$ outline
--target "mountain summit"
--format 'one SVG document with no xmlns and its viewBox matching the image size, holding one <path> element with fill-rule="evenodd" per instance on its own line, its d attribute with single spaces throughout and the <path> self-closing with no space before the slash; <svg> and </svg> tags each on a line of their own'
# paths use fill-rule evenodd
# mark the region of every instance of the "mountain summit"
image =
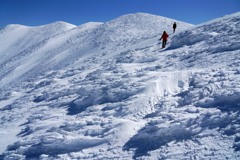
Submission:
<svg viewBox="0 0 240 160">
<path fill-rule="evenodd" d="M 105 23 L 88 23 L 83 25 L 64 28 L 62 32 L 52 32 L 46 36 L 39 27 L 35 27 L 41 34 L 34 34 L 30 27 L 18 26 L 8 30 L 4 29 L 0 31 L 1 66 L 0 79 L 0 137 L 0 159 L 148 159 L 239 159 L 240 155 L 240 59 L 239 33 L 240 21 L 240 13 L 230 15 L 196 26 L 162 17 L 141 13 L 126 15 Z M 161 49 L 159 38 L 165 29 L 170 35 L 166 49 Z M 172 22 L 177 22 L 178 26 L 176 32 L 172 34 Z M 13 39 L 14 33 L 19 38 Z M 33 35 L 40 37 L 35 39 Z"/>
<path fill-rule="evenodd" d="M 174 22 L 178 22 L 178 29 L 180 30 L 185 29 L 191 26 L 190 24 L 171 19 L 159 16 L 143 13 L 137 13 L 135 14 L 131 14 L 125 15 L 113 20 L 106 23 L 100 27 L 97 33 L 97 38 L 100 44 L 101 42 L 106 43 L 106 47 L 110 42 L 110 45 L 115 43 L 119 44 L 125 43 L 125 45 L 129 43 L 132 44 L 137 43 L 156 36 L 160 37 L 160 36 L 165 29 L 168 33 L 172 33 L 172 26 Z"/>
</svg>

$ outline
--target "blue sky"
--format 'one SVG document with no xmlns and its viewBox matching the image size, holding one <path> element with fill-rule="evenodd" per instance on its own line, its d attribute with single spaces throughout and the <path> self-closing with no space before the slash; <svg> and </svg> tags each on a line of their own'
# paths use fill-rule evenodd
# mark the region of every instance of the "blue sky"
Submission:
<svg viewBox="0 0 240 160">
<path fill-rule="evenodd" d="M 124 14 L 140 12 L 148 13 L 167 17 L 194 24 L 198 24 L 203 22 L 229 14 L 240 11 L 240 0 L 0 0 L 0 28 L 8 24 L 21 24 L 31 26 L 42 25 L 57 21 L 63 21 L 77 25 L 79 25 L 90 21 L 101 22 L 106 22 Z"/>
</svg>

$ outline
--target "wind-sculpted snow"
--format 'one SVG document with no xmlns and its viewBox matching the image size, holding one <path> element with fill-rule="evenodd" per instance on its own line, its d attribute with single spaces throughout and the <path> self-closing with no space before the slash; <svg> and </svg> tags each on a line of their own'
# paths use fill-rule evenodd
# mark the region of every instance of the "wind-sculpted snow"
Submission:
<svg viewBox="0 0 240 160">
<path fill-rule="evenodd" d="M 184 46 L 192 45 L 198 43 L 205 43 L 201 45 L 204 47 L 202 49 L 201 47 L 201 52 L 209 52 L 213 54 L 221 52 L 239 50 L 240 48 L 240 43 L 239 37 L 235 36 L 240 34 L 240 32 L 238 29 L 240 25 L 240 13 L 237 13 L 232 16 L 229 17 L 227 16 L 222 19 L 217 21 L 213 21 L 206 24 L 197 26 L 189 30 L 187 30 L 176 35 L 173 39 L 170 48 L 178 48 Z"/>
<path fill-rule="evenodd" d="M 239 41 L 239 14 L 237 13 L 182 31 L 177 30 L 174 35 L 170 35 L 170 39 L 165 50 L 160 48 L 158 41 L 159 37 L 153 35 L 155 31 L 147 33 L 144 29 L 145 25 L 136 26 L 137 23 L 147 20 L 151 27 L 161 21 L 165 21 L 157 17 L 146 14 L 127 15 L 106 23 L 90 23 L 77 27 L 48 39 L 44 45 L 38 49 L 51 53 L 63 52 L 49 62 L 47 57 L 35 59 L 41 61 L 42 65 L 36 65 L 35 68 L 44 71 L 41 75 L 37 74 L 26 81 L 19 87 L 9 87 L 0 92 L 0 151 L 0 159 L 113 159 L 218 159 L 240 159 L 240 153 L 240 58 L 238 45 Z M 133 28 L 134 32 L 124 32 L 122 37 L 116 37 L 119 31 L 123 32 L 122 28 L 115 32 L 112 31 L 125 26 L 129 28 Z M 56 61 L 63 61 L 52 68 L 44 68 L 44 64 L 57 64 Z M 134 33 L 140 34 L 141 39 L 136 38 Z M 110 46 L 114 44 L 120 44 L 117 46 Z M 72 58 L 67 52 L 73 54 Z M 94 36 L 96 41 L 91 41 Z M 100 31 L 105 36 L 101 36 Z"/>
</svg>

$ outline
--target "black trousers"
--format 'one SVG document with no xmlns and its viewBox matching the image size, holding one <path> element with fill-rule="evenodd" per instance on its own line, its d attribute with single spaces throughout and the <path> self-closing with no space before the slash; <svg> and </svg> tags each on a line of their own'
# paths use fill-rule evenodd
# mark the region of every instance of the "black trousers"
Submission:
<svg viewBox="0 0 240 160">
<path fill-rule="evenodd" d="M 168 40 L 163 40 L 162 43 L 162 48 L 165 48 L 167 41 Z"/>
</svg>

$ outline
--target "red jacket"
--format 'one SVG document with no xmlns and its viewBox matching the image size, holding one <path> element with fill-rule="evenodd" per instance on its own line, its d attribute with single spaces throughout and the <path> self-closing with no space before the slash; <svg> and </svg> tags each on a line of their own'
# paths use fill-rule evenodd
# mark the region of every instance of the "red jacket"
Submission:
<svg viewBox="0 0 240 160">
<path fill-rule="evenodd" d="M 162 39 L 166 41 L 168 37 L 168 34 L 166 33 L 164 33 L 161 38 L 160 41 Z"/>
</svg>

